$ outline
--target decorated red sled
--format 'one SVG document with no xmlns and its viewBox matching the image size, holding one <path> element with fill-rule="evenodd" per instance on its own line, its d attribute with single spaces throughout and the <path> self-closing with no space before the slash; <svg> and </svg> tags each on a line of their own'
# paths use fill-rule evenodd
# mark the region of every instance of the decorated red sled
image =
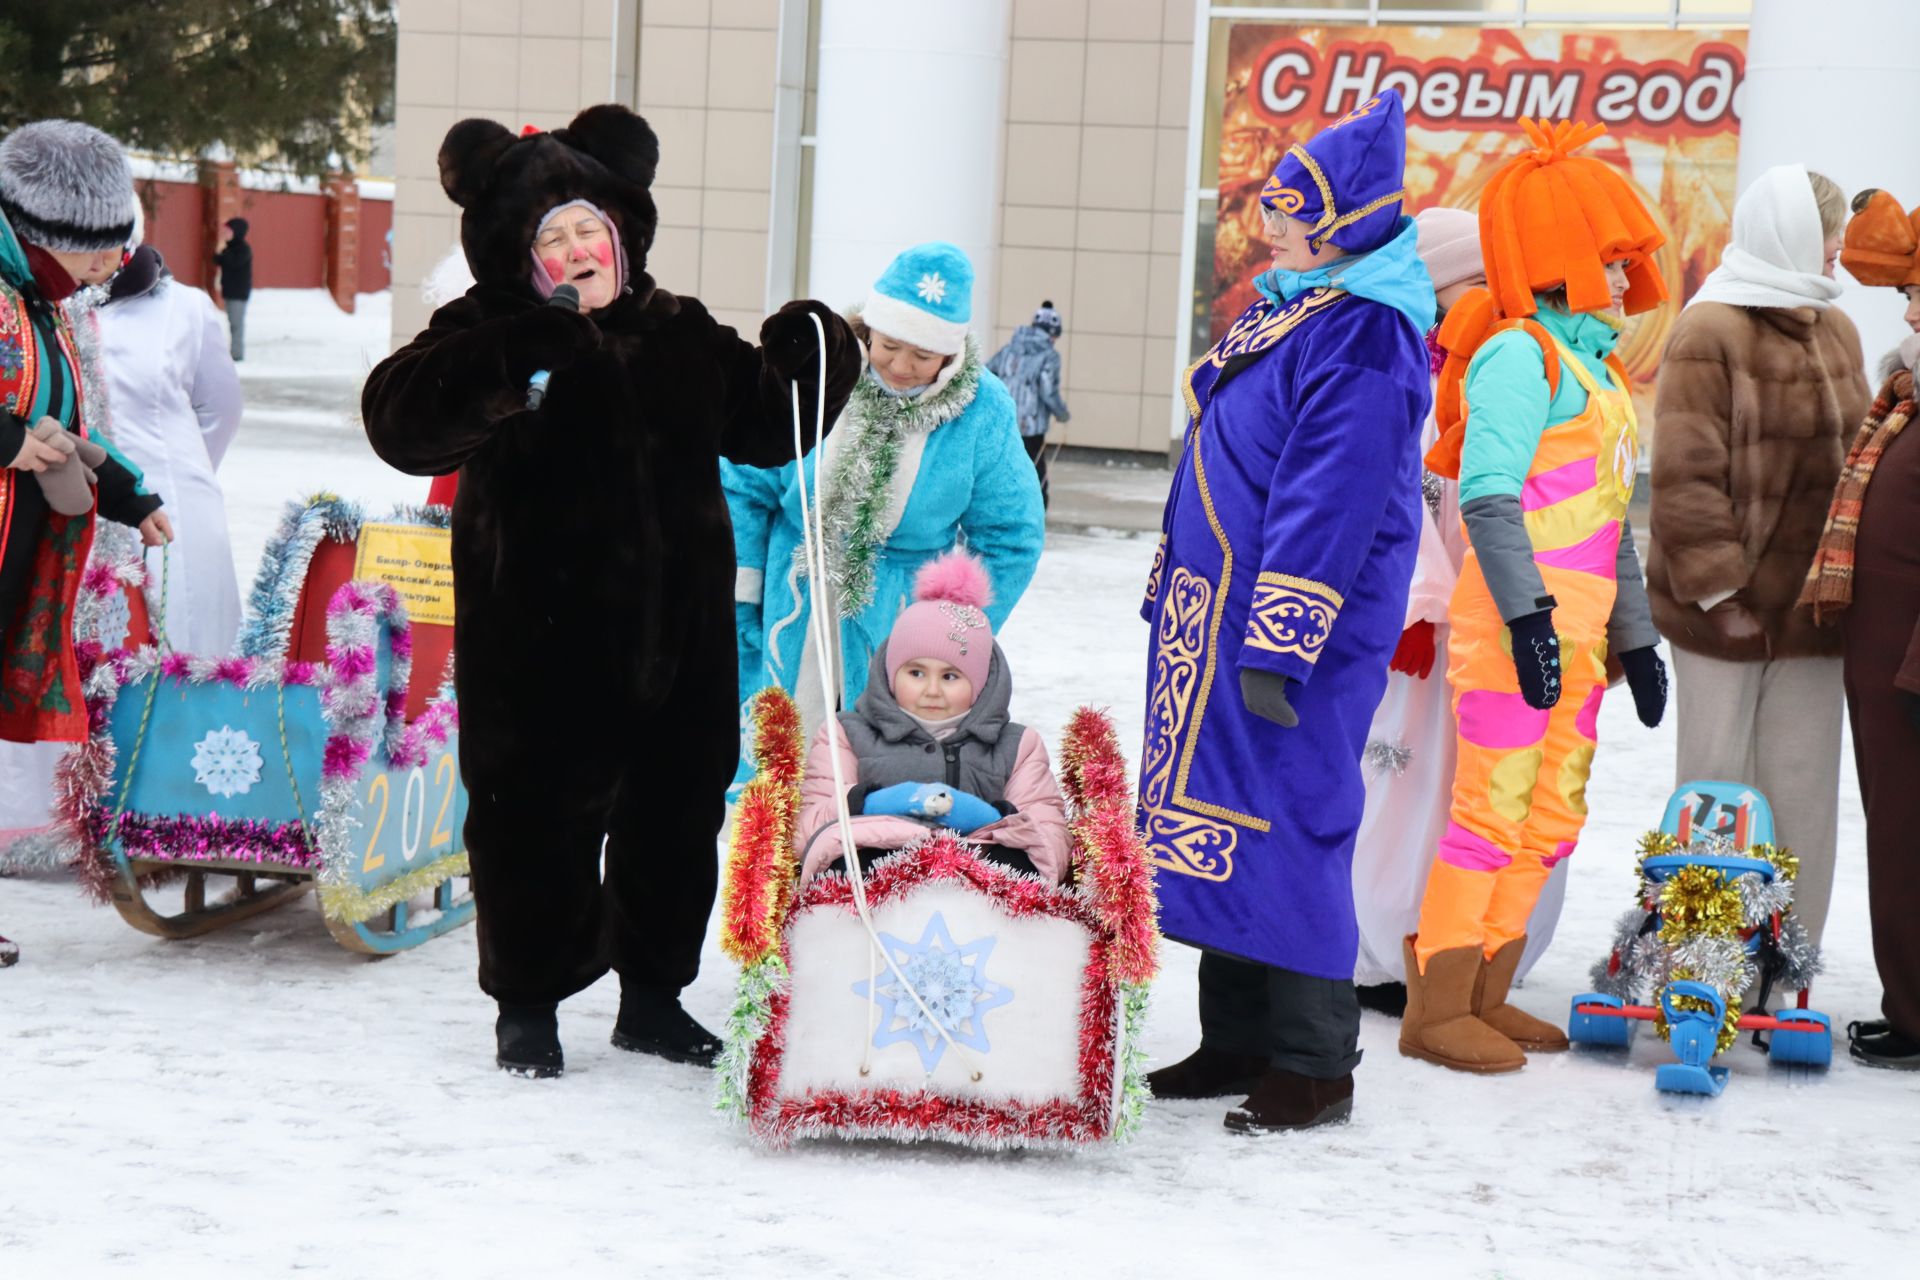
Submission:
<svg viewBox="0 0 1920 1280">
<path fill-rule="evenodd" d="M 457 764 L 457 711 L 445 669 L 451 646 L 451 604 L 445 562 L 447 511 L 403 508 L 378 523 L 335 495 L 321 494 L 290 506 L 261 563 L 234 653 L 208 656 L 174 653 L 142 615 L 139 564 L 88 571 L 76 613 L 84 624 L 80 648 L 89 715 L 89 739 L 64 759 L 57 780 L 61 826 L 85 890 L 143 931 L 167 938 L 190 938 L 276 907 L 317 887 L 323 919 L 338 942 L 352 950 L 378 955 L 407 948 L 468 922 L 473 912 L 461 833 L 467 803 Z M 182 909 L 159 906 L 150 894 L 174 880 L 186 884 Z M 410 621 L 401 590 L 429 604 L 429 615 Z"/>
<path fill-rule="evenodd" d="M 756 697 L 752 711 L 757 771 L 736 808 L 724 893 L 722 946 L 743 968 L 719 1069 L 720 1106 L 769 1147 L 824 1136 L 953 1141 L 983 1147 L 1067 1147 L 1130 1136 L 1145 1098 L 1140 1038 L 1158 938 L 1151 875 L 1134 826 L 1128 770 L 1106 715 L 1086 708 L 1075 713 L 1060 754 L 1074 841 L 1075 884 L 1061 886 L 984 861 L 970 843 L 948 830 L 879 863 L 864 878 L 865 921 L 847 874 L 824 873 L 798 892 L 794 837 L 804 755 L 798 711 L 783 690 L 771 688 Z"/>
</svg>

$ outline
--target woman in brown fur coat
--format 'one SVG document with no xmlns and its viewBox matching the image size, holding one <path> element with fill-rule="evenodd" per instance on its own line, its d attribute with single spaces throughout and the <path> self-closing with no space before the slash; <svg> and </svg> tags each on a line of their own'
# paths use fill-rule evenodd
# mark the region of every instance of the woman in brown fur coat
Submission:
<svg viewBox="0 0 1920 1280">
<path fill-rule="evenodd" d="M 1752 785 L 1771 801 L 1780 838 L 1802 858 L 1794 910 L 1818 942 L 1827 912 L 1833 879 L 1843 696 L 1839 637 L 1794 607 L 1819 540 L 1848 439 L 1871 399 L 1858 332 L 1833 302 L 1842 289 L 1832 276 L 1847 217 L 1846 197 L 1831 181 L 1795 165 L 1763 172 L 1735 205 L 1732 245 L 1675 325 L 1661 365 L 1656 398 L 1648 588 L 1655 624 L 1673 646 L 1678 714 L 1677 782 L 1712 780 Z"/>
</svg>

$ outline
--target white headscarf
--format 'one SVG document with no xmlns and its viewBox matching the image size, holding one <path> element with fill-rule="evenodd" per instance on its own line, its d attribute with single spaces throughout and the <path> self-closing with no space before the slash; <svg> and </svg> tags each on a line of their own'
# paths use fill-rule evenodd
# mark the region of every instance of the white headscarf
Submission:
<svg viewBox="0 0 1920 1280">
<path fill-rule="evenodd" d="M 1827 309 L 1842 292 L 1840 283 L 1822 274 L 1824 239 L 1819 210 L 1805 167 L 1796 164 L 1772 167 L 1758 177 L 1736 203 L 1732 223 L 1732 241 L 1723 253 L 1722 264 L 1709 275 L 1688 305 L 1704 301 L 1751 307 Z"/>
</svg>

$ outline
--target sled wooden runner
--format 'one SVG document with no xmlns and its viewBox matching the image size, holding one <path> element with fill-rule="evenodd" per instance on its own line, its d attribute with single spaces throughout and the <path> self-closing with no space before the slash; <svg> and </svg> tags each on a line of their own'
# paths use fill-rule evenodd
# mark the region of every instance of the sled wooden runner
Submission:
<svg viewBox="0 0 1920 1280">
<path fill-rule="evenodd" d="M 313 884 L 306 878 L 294 880 L 274 876 L 263 879 L 257 867 L 243 871 L 213 867 L 187 872 L 184 910 L 171 916 L 155 910 L 139 880 L 141 876 L 169 869 L 169 864 L 153 862 L 130 862 L 112 887 L 112 901 L 122 918 L 135 928 L 150 935 L 175 940 L 196 937 L 280 907 L 306 894 Z M 206 902 L 206 877 L 210 874 L 235 876 L 236 894 L 209 907 Z"/>
</svg>

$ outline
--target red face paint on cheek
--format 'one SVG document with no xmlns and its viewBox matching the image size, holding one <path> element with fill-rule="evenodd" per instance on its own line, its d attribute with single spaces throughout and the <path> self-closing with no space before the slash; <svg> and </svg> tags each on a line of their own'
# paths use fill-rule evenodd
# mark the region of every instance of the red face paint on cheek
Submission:
<svg viewBox="0 0 1920 1280">
<path fill-rule="evenodd" d="M 613 253 L 611 243 L 602 241 L 593 244 L 588 247 L 592 257 L 603 267 L 611 267 Z"/>
<path fill-rule="evenodd" d="M 551 281 L 557 283 L 564 279 L 565 273 L 565 264 L 562 259 L 555 257 L 541 259 L 541 264 L 547 273 Z"/>
</svg>

